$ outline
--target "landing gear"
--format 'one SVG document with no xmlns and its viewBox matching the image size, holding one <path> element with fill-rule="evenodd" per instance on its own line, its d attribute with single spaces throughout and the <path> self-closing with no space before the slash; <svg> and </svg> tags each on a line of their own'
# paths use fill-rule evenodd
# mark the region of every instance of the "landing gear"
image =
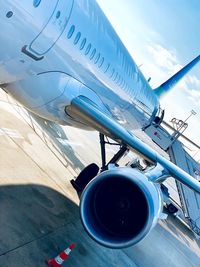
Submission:
<svg viewBox="0 0 200 267">
<path fill-rule="evenodd" d="M 128 150 L 127 146 L 125 145 L 120 145 L 117 143 L 112 143 L 108 141 L 105 141 L 105 137 L 104 135 L 100 133 L 99 135 L 100 139 L 101 152 L 102 162 L 101 172 L 107 170 L 110 164 L 114 164 L 117 165 L 117 163 L 124 155 Z M 120 146 L 120 148 L 118 152 L 114 155 L 110 161 L 106 164 L 106 148 L 105 146 L 106 144 L 111 145 L 116 145 Z"/>
<path fill-rule="evenodd" d="M 107 140 L 108 141 L 105 141 L 105 137 L 104 135 L 100 133 L 99 136 L 100 140 L 101 154 L 102 163 L 101 172 L 102 172 L 108 169 L 110 164 L 113 164 L 117 166 L 117 163 L 123 156 L 128 150 L 127 146 L 123 145 L 120 145 L 116 143 L 112 143 Z M 97 176 L 99 169 L 98 165 L 94 163 L 92 163 L 83 169 L 80 173 L 75 180 L 73 179 L 70 181 L 72 185 L 77 192 L 79 197 L 86 186 L 93 178 Z M 120 148 L 118 152 L 114 155 L 108 163 L 106 163 L 106 144 L 111 145 L 116 145 L 120 146 Z"/>
<path fill-rule="evenodd" d="M 80 194 L 81 194 L 84 189 L 89 182 L 97 175 L 99 171 L 99 167 L 94 163 L 93 163 L 89 165 L 82 170 L 75 180 L 73 179 L 70 181 L 72 185 L 79 195 Z"/>
<path fill-rule="evenodd" d="M 179 211 L 178 210 L 172 203 L 171 203 L 167 205 L 167 210 L 170 214 L 174 214 Z"/>
</svg>

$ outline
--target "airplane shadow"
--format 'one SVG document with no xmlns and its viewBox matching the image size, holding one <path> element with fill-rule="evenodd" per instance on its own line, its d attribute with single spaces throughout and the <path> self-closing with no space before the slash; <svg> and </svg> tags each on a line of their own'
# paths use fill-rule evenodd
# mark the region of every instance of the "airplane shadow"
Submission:
<svg viewBox="0 0 200 267">
<path fill-rule="evenodd" d="M 15 105 L 11 102 L 8 96 L 6 94 L 7 104 L 11 104 L 15 111 L 19 114 L 21 118 L 25 120 L 41 139 L 48 147 L 51 151 L 65 167 L 71 166 L 73 170 L 75 170 L 78 174 L 85 166 L 81 161 L 79 157 L 77 157 L 75 152 L 68 142 L 69 140 L 65 132 L 61 126 L 57 124 L 47 120 L 43 119 L 32 113 L 28 111 L 26 111 L 20 106 L 16 103 Z M 7 129 L 9 126 L 9 133 L 4 134 L 7 135 L 14 141 L 17 137 L 18 142 L 22 144 L 25 140 L 18 137 L 21 135 L 25 137 L 26 142 L 32 144 L 32 143 L 26 130 L 25 131 L 25 126 L 23 122 L 16 116 L 12 113 L 3 110 L 0 117 L 3 116 L 5 117 L 1 119 L 4 120 L 6 116 L 7 125 Z M 40 126 L 41 130 L 38 130 Z M 15 121 L 15 123 L 12 122 Z M 14 135 L 19 135 L 19 136 Z"/>
<path fill-rule="evenodd" d="M 54 257 L 71 243 L 76 243 L 77 247 L 69 258 L 68 266 L 79 266 L 83 263 L 86 263 L 81 266 L 91 266 L 94 258 L 99 256 L 94 254 L 106 250 L 95 244 L 87 235 L 84 231 L 79 216 L 79 210 L 77 205 L 65 196 L 54 190 L 48 187 L 34 184 L 28 185 L 15 185 L 1 186 L 0 189 L 0 265 L 6 267 L 17 266 L 37 266 L 46 266 L 45 259 Z M 91 258 L 87 256 L 91 254 Z"/>
<path fill-rule="evenodd" d="M 34 127 L 35 122 L 40 126 L 43 132 L 44 132 L 42 137 L 45 143 L 47 144 L 45 134 L 50 138 L 51 142 L 51 143 L 58 151 L 62 156 L 68 164 L 70 164 L 72 168 L 80 172 L 85 166 L 81 161 L 76 155 L 73 149 L 68 142 L 69 140 L 65 132 L 60 125 L 42 118 L 30 112 L 28 112 L 30 116 L 29 118 L 33 127 L 32 126 L 33 130 L 35 126 Z"/>
<path fill-rule="evenodd" d="M 83 229 L 79 216 L 79 208 L 73 201 L 62 194 L 51 188 L 45 186 L 33 184 L 23 185 L 9 185 L 0 187 L 0 222 L 1 226 L 0 231 L 0 266 L 8 267 L 35 266 L 46 266 L 45 259 L 54 257 L 71 243 L 76 242 L 76 247 L 69 257 L 68 266 L 83 266 L 88 267 L 94 265 L 97 267 L 107 266 L 112 267 L 121 266 L 119 267 L 147 266 L 156 267 L 160 266 L 165 267 L 177 267 L 198 266 L 200 258 L 198 253 L 192 252 L 186 244 L 179 239 L 161 224 L 157 225 L 150 235 L 144 241 L 133 247 L 121 250 L 113 250 L 102 247 L 89 238 Z M 190 260 L 195 265 L 187 265 Z"/>
</svg>

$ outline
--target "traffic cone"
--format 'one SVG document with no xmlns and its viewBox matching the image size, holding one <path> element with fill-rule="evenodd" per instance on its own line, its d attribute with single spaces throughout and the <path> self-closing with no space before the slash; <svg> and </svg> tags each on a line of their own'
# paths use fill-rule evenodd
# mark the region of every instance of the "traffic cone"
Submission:
<svg viewBox="0 0 200 267">
<path fill-rule="evenodd" d="M 68 248 L 61 252 L 58 256 L 53 259 L 51 259 L 47 260 L 48 265 L 51 267 L 59 267 L 63 265 L 61 264 L 65 263 L 63 262 L 67 260 L 70 253 L 71 253 L 72 249 L 74 249 L 75 245 L 76 244 L 71 244 Z"/>
</svg>

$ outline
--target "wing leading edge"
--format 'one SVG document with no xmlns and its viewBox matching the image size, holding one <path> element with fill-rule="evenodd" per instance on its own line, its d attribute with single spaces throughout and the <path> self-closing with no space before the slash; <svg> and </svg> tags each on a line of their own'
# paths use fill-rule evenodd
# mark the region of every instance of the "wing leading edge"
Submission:
<svg viewBox="0 0 200 267">
<path fill-rule="evenodd" d="M 173 177 L 190 188 L 200 193 L 200 183 L 187 173 L 177 166 L 157 153 L 157 152 L 144 143 L 139 139 L 129 132 L 119 124 L 113 119 L 103 112 L 89 99 L 83 96 L 80 96 L 73 99 L 70 107 L 68 107 L 66 111 L 72 116 L 76 118 L 80 119 L 98 131 L 116 140 L 121 143 L 126 144 L 130 149 L 135 151 L 156 164 L 159 163 L 169 175 Z"/>
</svg>

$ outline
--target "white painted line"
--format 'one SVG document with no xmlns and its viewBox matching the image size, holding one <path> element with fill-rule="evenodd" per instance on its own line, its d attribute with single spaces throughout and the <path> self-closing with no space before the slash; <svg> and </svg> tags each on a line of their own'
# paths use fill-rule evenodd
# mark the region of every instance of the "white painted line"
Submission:
<svg viewBox="0 0 200 267">
<path fill-rule="evenodd" d="M 66 139 L 58 138 L 56 138 L 60 143 L 64 145 L 68 145 L 76 147 L 83 147 L 83 144 L 70 141 Z"/>
<path fill-rule="evenodd" d="M 0 128 L 0 135 L 6 136 L 5 135 L 10 137 L 13 138 L 20 139 L 24 139 L 24 137 L 16 130 L 11 129 L 7 128 Z"/>
</svg>

